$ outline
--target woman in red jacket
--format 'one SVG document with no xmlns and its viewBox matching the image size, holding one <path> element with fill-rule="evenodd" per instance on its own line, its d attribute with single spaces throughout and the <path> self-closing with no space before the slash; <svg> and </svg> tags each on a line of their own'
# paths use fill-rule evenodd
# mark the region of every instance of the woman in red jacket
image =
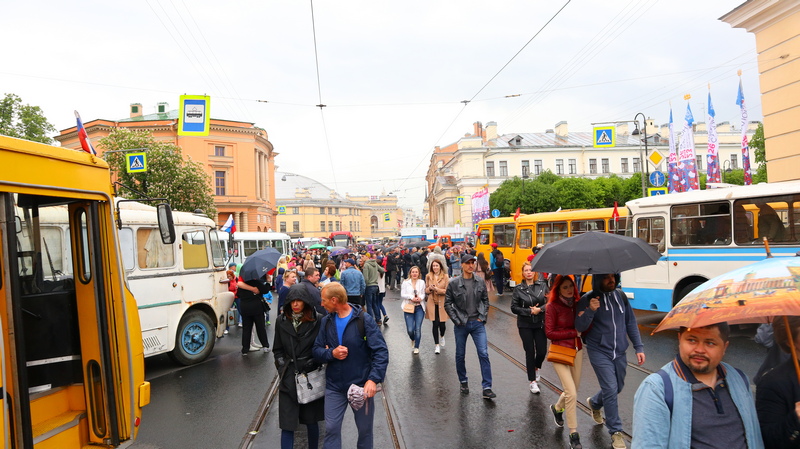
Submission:
<svg viewBox="0 0 800 449">
<path fill-rule="evenodd" d="M 561 382 L 564 391 L 555 404 L 550 406 L 556 425 L 563 428 L 564 422 L 563 416 L 565 411 L 567 424 L 569 431 L 570 449 L 583 449 L 579 439 L 576 409 L 577 395 L 580 382 L 583 355 L 581 351 L 582 347 L 579 335 L 574 326 L 576 311 L 576 306 L 579 296 L 572 276 L 557 275 L 550 292 L 545 317 L 545 334 L 552 344 L 577 349 L 574 366 L 553 362 L 553 366 Z"/>
</svg>

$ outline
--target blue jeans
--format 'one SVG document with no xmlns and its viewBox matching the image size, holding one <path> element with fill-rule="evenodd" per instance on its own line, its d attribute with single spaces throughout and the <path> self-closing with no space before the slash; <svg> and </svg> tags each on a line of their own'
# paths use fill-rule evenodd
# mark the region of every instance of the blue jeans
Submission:
<svg viewBox="0 0 800 449">
<path fill-rule="evenodd" d="M 476 320 L 472 320 L 463 325 L 455 325 L 453 330 L 456 344 L 456 366 L 459 382 L 463 383 L 468 381 L 465 363 L 465 355 L 467 336 L 471 335 L 476 348 L 480 364 L 482 379 L 482 389 L 488 389 L 492 387 L 492 378 L 490 361 L 488 354 L 487 337 L 484 323 Z"/>
<path fill-rule="evenodd" d="M 413 313 L 403 312 L 409 338 L 414 341 L 414 347 L 419 348 L 421 337 L 421 329 L 424 318 L 424 311 L 421 305 L 416 305 Z"/>
<path fill-rule="evenodd" d="M 346 409 L 350 408 L 347 398 L 347 392 L 339 392 L 326 388 L 325 394 L 324 411 L 326 430 L 323 445 L 324 449 L 341 449 L 341 431 L 342 423 Z M 357 449 L 373 449 L 373 424 L 375 412 L 374 397 L 368 399 L 362 407 L 357 411 L 353 411 L 355 422 L 358 432 Z"/>
<path fill-rule="evenodd" d="M 372 286 L 367 286 L 365 290 L 364 296 L 366 311 L 369 314 L 378 321 L 377 317 L 380 312 L 378 311 L 376 315 L 375 304 L 377 300 L 378 290 L 378 285 Z"/>
<path fill-rule="evenodd" d="M 605 424 L 610 434 L 623 431 L 621 420 L 619 416 L 618 405 L 618 394 L 623 390 L 626 373 L 627 361 L 625 354 L 613 360 L 601 352 L 587 348 L 589 359 L 600 385 L 601 389 L 598 393 L 591 397 L 590 406 L 595 409 L 605 408 Z"/>
<path fill-rule="evenodd" d="M 381 316 L 387 315 L 386 309 L 383 305 L 383 301 L 385 296 L 385 292 L 378 292 L 374 308 L 376 314 L 375 318 L 377 322 L 381 320 Z"/>
</svg>

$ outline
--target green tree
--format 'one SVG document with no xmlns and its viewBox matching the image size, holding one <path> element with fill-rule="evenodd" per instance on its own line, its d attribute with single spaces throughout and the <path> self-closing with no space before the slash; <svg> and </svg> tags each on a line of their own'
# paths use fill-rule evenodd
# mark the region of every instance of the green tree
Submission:
<svg viewBox="0 0 800 449">
<path fill-rule="evenodd" d="M 56 133 L 55 127 L 48 122 L 39 106 L 32 106 L 28 104 L 22 104 L 20 97 L 14 94 L 7 94 L 0 101 L 0 134 L 12 137 L 24 139 L 52 145 L 53 141 L 46 133 Z"/>
<path fill-rule="evenodd" d="M 753 173 L 753 183 L 767 182 L 767 168 L 765 152 L 765 142 L 763 124 L 759 123 L 756 131 L 749 141 L 749 145 L 754 157 L 754 162 L 761 164 L 757 171 Z"/>
<path fill-rule="evenodd" d="M 123 129 L 116 129 L 108 136 L 100 140 L 99 145 L 104 151 L 102 157 L 107 161 L 118 181 L 142 194 L 141 196 L 127 189 L 120 193 L 129 199 L 159 198 L 167 198 L 174 210 L 190 212 L 200 208 L 210 217 L 217 216 L 211 186 L 211 177 L 206 173 L 202 164 L 194 161 L 189 157 L 185 159 L 179 146 L 168 142 L 157 140 L 148 132 Z M 144 148 L 147 155 L 147 172 L 127 173 L 126 168 L 125 150 Z"/>
<path fill-rule="evenodd" d="M 624 180 L 616 175 L 610 175 L 612 176 L 598 178 L 592 181 L 592 187 L 599 204 L 595 207 L 613 207 L 615 201 L 620 205 L 624 204 L 627 200 L 624 189 Z"/>
<path fill-rule="evenodd" d="M 552 185 L 557 189 L 557 203 L 559 208 L 566 209 L 579 209 L 596 208 L 598 203 L 598 199 L 592 185 L 592 180 L 586 178 L 574 177 L 568 177 L 560 179 Z"/>
<path fill-rule="evenodd" d="M 624 180 L 623 183 L 623 195 L 626 202 L 630 200 L 637 199 L 642 197 L 642 173 L 634 173 L 631 177 Z M 624 203 L 620 203 L 621 206 Z"/>
</svg>

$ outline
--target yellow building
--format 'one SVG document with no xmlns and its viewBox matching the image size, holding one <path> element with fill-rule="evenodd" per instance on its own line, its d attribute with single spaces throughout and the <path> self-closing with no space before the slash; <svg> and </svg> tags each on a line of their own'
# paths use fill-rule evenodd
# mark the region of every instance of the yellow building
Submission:
<svg viewBox="0 0 800 449">
<path fill-rule="evenodd" d="M 764 119 L 765 152 L 769 182 L 800 179 L 800 101 L 800 27 L 800 0 L 748 0 L 719 19 L 736 28 L 742 28 L 755 35 L 758 61 L 762 111 Z"/>
<path fill-rule="evenodd" d="M 274 177 L 276 153 L 266 131 L 252 123 L 210 118 L 210 136 L 201 137 L 177 135 L 178 110 L 168 110 L 168 103 L 158 103 L 156 113 L 143 115 L 141 103 L 130 104 L 130 117 L 117 120 L 98 119 L 83 123 L 89 136 L 100 155 L 104 149 L 97 143 L 117 128 L 148 131 L 158 140 L 171 142 L 181 147 L 184 155 L 203 164 L 213 183 L 214 200 L 218 216 L 213 217 L 221 226 L 233 213 L 238 231 L 265 231 L 276 226 L 275 186 Z M 61 131 L 55 138 L 63 147 L 81 149 L 75 126 Z"/>
</svg>

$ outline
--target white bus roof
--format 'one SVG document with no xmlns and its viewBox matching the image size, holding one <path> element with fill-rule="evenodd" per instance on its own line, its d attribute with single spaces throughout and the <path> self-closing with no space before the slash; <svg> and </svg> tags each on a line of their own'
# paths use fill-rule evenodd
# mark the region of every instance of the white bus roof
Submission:
<svg viewBox="0 0 800 449">
<path fill-rule="evenodd" d="M 122 222 L 126 224 L 156 224 L 156 207 L 142 203 L 129 201 L 119 202 L 120 198 L 114 200 L 119 205 Z M 173 211 L 173 221 L 174 225 L 189 226 L 205 226 L 213 228 L 216 227 L 215 222 L 207 216 L 187 212 Z"/>
<path fill-rule="evenodd" d="M 738 186 L 706 190 L 702 190 L 641 198 L 629 201 L 625 205 L 634 209 L 644 209 L 650 207 L 661 207 L 676 204 L 682 204 L 746 198 L 751 198 L 800 193 L 800 181 L 785 181 L 787 182 L 763 183 L 747 186 Z"/>
<path fill-rule="evenodd" d="M 291 238 L 288 234 L 277 232 L 242 232 L 238 231 L 234 233 L 234 241 L 249 240 L 291 240 Z M 220 231 L 221 233 L 228 234 L 228 233 L 224 231 Z"/>
</svg>

